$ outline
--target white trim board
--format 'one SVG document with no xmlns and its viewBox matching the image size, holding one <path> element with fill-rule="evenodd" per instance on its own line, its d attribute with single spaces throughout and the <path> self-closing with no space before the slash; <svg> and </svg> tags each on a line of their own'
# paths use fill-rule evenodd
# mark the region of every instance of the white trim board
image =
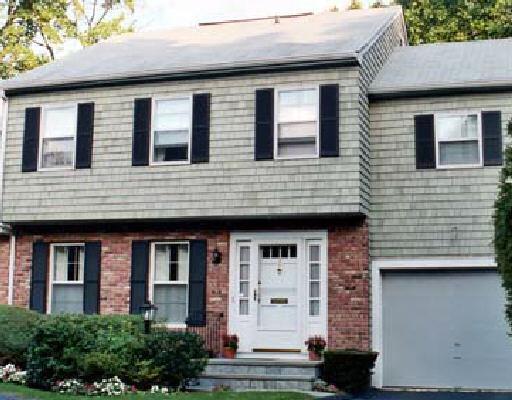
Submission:
<svg viewBox="0 0 512 400">
<path fill-rule="evenodd" d="M 371 328 L 372 346 L 373 350 L 379 353 L 375 366 L 372 382 L 373 386 L 379 388 L 383 387 L 383 355 L 382 310 L 382 271 L 390 271 L 395 270 L 412 271 L 438 269 L 439 270 L 467 269 L 496 268 L 496 263 L 494 257 L 451 257 L 447 258 L 416 258 L 408 259 L 404 258 L 392 259 L 373 259 L 371 262 L 371 310 L 372 324 Z"/>
</svg>

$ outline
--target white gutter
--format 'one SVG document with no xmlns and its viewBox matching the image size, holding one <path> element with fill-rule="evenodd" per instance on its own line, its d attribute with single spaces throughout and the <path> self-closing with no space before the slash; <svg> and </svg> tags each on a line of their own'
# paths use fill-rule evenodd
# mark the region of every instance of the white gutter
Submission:
<svg viewBox="0 0 512 400">
<path fill-rule="evenodd" d="M 0 186 L 0 208 L 3 209 L 3 201 L 4 181 L 3 176 L 4 168 L 5 154 L 7 131 L 8 109 L 8 99 L 4 95 L 2 91 L 2 120 L 3 118 L 2 125 L 2 132 L 0 158 L 0 177 L 1 181 Z M 0 213 L 0 220 L 3 215 L 4 214 Z"/>
<path fill-rule="evenodd" d="M 13 305 L 14 301 L 14 282 L 15 264 L 16 242 L 16 235 L 12 234 L 10 237 L 9 254 L 8 289 L 8 305 Z"/>
</svg>

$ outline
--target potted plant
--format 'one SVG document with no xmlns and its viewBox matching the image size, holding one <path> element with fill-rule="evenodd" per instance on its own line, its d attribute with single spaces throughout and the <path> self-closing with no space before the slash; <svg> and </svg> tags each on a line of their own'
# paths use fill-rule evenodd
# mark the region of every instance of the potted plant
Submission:
<svg viewBox="0 0 512 400">
<path fill-rule="evenodd" d="M 316 335 L 310 337 L 305 343 L 307 347 L 309 354 L 309 361 L 320 361 L 324 350 L 326 346 L 326 340 L 321 336 Z"/>
<path fill-rule="evenodd" d="M 223 357 L 226 358 L 230 359 L 234 359 L 238 348 L 239 339 L 237 335 L 235 334 L 224 334 L 222 339 L 223 341 Z"/>
</svg>

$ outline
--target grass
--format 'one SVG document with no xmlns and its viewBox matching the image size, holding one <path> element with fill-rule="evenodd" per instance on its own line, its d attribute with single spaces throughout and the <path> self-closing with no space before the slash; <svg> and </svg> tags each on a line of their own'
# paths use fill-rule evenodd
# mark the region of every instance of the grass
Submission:
<svg viewBox="0 0 512 400">
<path fill-rule="evenodd" d="M 217 392 L 215 393 L 182 393 L 170 395 L 144 393 L 132 394 L 112 397 L 112 399 L 119 400 L 210 400 L 311 400 L 312 397 L 301 393 L 285 392 Z M 0 395 L 11 395 L 20 398 L 34 400 L 82 400 L 91 399 L 91 396 L 81 396 L 69 395 L 43 391 L 22 386 L 6 383 L 0 383 Z"/>
</svg>

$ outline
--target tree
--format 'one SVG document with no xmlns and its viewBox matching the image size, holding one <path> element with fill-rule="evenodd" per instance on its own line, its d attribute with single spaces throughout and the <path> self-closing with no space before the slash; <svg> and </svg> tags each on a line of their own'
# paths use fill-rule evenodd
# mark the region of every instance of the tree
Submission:
<svg viewBox="0 0 512 400">
<path fill-rule="evenodd" d="M 506 315 L 510 325 L 512 325 L 512 146 L 509 145 L 505 150 L 504 161 L 504 166 L 501 172 L 498 195 L 494 208 L 494 243 L 498 270 L 501 274 L 503 286 L 506 292 Z M 512 138 L 512 119 L 508 124 L 508 135 Z"/>
<path fill-rule="evenodd" d="M 134 0 L 0 0 L 0 58 L 2 62 L 0 73 L 0 78 L 8 78 L 20 72 L 31 69 L 54 59 L 60 46 L 69 41 L 75 41 L 82 47 L 96 43 L 113 35 L 129 31 L 133 28 L 127 22 L 127 17 L 134 12 Z"/>
<path fill-rule="evenodd" d="M 512 36 L 512 0 L 396 0 L 404 9 L 404 15 L 407 27 L 410 44 L 415 45 L 425 43 L 462 41 L 484 39 L 494 39 Z"/>
<path fill-rule="evenodd" d="M 360 0 L 351 0 L 351 4 L 349 5 L 348 10 L 363 9 L 362 4 Z"/>
</svg>

